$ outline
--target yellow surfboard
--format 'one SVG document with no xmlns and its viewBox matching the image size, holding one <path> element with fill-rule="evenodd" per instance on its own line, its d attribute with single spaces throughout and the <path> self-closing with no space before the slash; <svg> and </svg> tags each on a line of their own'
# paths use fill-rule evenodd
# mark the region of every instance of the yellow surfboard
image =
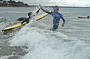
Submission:
<svg viewBox="0 0 90 59">
<path fill-rule="evenodd" d="M 39 19 L 43 18 L 48 15 L 48 13 L 44 13 L 40 15 L 35 18 L 36 21 L 41 20 Z M 51 10 L 48 11 L 51 12 Z"/>
<path fill-rule="evenodd" d="M 15 25 L 8 27 L 5 28 L 1 31 L 5 31 L 9 30 L 22 26 L 26 24 L 26 22 L 22 23 L 24 24 L 19 23 Z"/>
<path fill-rule="evenodd" d="M 34 19 L 37 21 L 44 17 L 48 15 L 48 13 L 44 13 L 44 14 L 38 16 Z"/>
</svg>

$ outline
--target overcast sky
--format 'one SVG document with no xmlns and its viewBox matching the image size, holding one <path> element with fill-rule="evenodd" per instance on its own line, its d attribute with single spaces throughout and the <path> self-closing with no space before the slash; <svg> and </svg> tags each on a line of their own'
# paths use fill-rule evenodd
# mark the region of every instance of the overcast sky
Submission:
<svg viewBox="0 0 90 59">
<path fill-rule="evenodd" d="M 90 0 L 16 0 L 18 1 L 22 1 L 29 4 L 36 4 L 49 5 L 54 5 L 67 6 L 85 6 L 83 7 L 87 6 L 90 7 Z"/>
</svg>

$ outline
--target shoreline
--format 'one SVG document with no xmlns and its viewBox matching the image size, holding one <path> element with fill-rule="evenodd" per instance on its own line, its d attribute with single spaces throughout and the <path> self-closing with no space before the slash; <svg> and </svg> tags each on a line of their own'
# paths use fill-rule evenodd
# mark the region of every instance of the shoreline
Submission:
<svg viewBox="0 0 90 59">
<path fill-rule="evenodd" d="M 19 7 L 15 6 L 17 7 L 0 7 L 1 8 L 27 8 L 36 7 L 38 6 L 23 6 Z M 90 8 L 90 7 L 70 7 L 62 6 L 58 6 L 61 8 Z M 46 7 L 54 7 L 52 6 L 43 6 Z"/>
<path fill-rule="evenodd" d="M 1 8 L 31 8 L 29 7 L 0 7 Z"/>
</svg>

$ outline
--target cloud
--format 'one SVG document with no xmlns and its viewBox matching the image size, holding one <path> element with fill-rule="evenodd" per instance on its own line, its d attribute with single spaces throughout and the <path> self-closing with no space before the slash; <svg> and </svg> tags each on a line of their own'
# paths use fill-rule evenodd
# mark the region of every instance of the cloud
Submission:
<svg viewBox="0 0 90 59">
<path fill-rule="evenodd" d="M 19 0 L 22 1 L 26 3 L 32 4 L 36 4 L 49 5 L 54 5 L 67 6 L 90 6 L 90 0 Z"/>
<path fill-rule="evenodd" d="M 56 0 L 51 0 L 51 2 L 55 2 L 53 3 L 61 6 L 63 5 L 64 6 L 90 6 L 90 1 L 89 0 L 87 1 L 75 0 L 58 0 L 54 1 Z"/>
</svg>

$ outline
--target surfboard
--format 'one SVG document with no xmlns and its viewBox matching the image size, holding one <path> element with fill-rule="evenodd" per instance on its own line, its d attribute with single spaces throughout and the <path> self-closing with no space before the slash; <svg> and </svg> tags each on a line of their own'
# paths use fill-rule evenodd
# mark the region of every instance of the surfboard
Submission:
<svg viewBox="0 0 90 59">
<path fill-rule="evenodd" d="M 48 15 L 48 13 L 44 13 L 44 14 L 38 16 L 34 19 L 37 21 L 43 18 Z"/>
<path fill-rule="evenodd" d="M 48 15 L 48 13 L 44 13 L 40 15 L 36 17 L 35 18 L 36 22 L 37 21 L 43 18 Z M 51 10 L 48 11 L 51 12 Z"/>
<path fill-rule="evenodd" d="M 19 23 L 15 25 L 8 27 L 5 28 L 1 31 L 13 30 L 11 29 L 17 28 L 26 24 L 26 22 L 22 23 L 24 24 Z"/>
</svg>

